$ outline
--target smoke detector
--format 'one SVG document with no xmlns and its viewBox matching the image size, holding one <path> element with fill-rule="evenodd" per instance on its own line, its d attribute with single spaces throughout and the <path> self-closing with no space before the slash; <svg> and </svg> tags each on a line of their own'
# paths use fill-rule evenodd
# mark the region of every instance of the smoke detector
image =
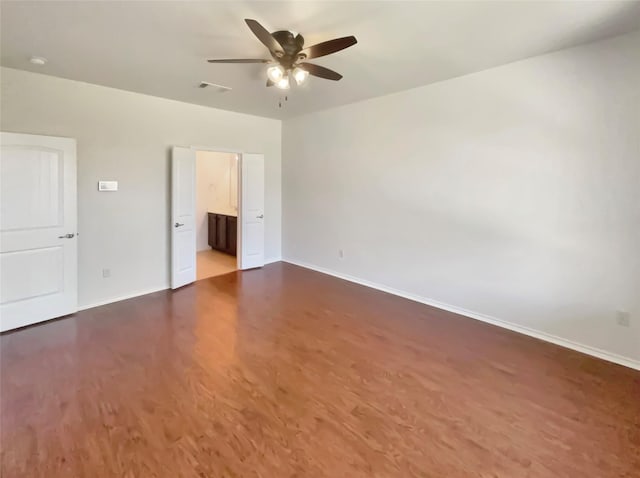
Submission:
<svg viewBox="0 0 640 478">
<path fill-rule="evenodd" d="M 46 64 L 47 63 L 47 59 L 42 57 L 36 56 L 32 56 L 29 61 L 33 64 L 35 65 L 42 66 Z"/>
</svg>

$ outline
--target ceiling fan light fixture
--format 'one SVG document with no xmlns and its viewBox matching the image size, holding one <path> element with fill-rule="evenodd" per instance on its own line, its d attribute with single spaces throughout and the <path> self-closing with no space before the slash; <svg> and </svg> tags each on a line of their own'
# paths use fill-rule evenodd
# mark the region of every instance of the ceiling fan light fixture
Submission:
<svg viewBox="0 0 640 478">
<path fill-rule="evenodd" d="M 297 67 L 293 70 L 293 74 L 294 80 L 295 80 L 297 85 L 301 85 L 307 81 L 309 74 L 309 72 L 299 67 Z"/>
<path fill-rule="evenodd" d="M 208 63 L 248 64 L 257 63 L 266 64 L 267 87 L 275 86 L 280 89 L 286 90 L 290 88 L 293 81 L 300 86 L 308 80 L 308 75 L 334 81 L 342 80 L 342 75 L 328 68 L 311 63 L 306 63 L 307 59 L 320 58 L 338 52 L 355 45 L 357 41 L 354 36 L 348 36 L 325 41 L 305 48 L 305 42 L 303 36 L 296 32 L 289 30 L 280 30 L 271 33 L 257 21 L 253 19 L 245 19 L 246 24 L 255 36 L 267 49 L 271 58 L 217 59 L 208 59 Z"/>
<path fill-rule="evenodd" d="M 280 81 L 285 77 L 285 72 L 284 68 L 280 65 L 276 65 L 269 67 L 267 70 L 267 75 L 269 79 L 273 82 L 277 84 Z"/>
<path fill-rule="evenodd" d="M 290 85 L 289 79 L 288 75 L 284 75 L 281 79 L 276 82 L 275 81 L 275 86 L 280 89 L 284 90 L 289 89 Z"/>
</svg>

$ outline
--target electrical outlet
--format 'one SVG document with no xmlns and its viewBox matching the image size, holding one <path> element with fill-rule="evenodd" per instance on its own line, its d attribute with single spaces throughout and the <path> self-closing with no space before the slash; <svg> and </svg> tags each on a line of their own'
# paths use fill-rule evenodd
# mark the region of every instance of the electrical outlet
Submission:
<svg viewBox="0 0 640 478">
<path fill-rule="evenodd" d="M 344 253 L 343 249 L 339 249 L 338 252 L 338 256 L 340 259 L 344 259 Z"/>
<path fill-rule="evenodd" d="M 616 312 L 616 321 L 617 325 L 624 327 L 630 327 L 631 325 L 631 321 L 629 312 L 619 310 L 617 311 Z"/>
<path fill-rule="evenodd" d="M 109 278 L 111 276 L 111 272 L 110 269 L 106 268 L 102 270 L 102 274 L 103 278 Z"/>
</svg>

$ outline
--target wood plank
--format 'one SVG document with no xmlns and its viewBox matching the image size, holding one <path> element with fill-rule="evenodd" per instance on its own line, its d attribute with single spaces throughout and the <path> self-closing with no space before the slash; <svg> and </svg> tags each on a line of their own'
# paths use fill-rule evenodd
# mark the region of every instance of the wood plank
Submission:
<svg viewBox="0 0 640 478">
<path fill-rule="evenodd" d="M 259 270 L 233 273 L 201 281 L 173 292 L 165 291 L 85 311 L 69 317 L 0 336 L 2 426 L 0 432 L 2 447 L 1 477 L 292 477 L 589 477 L 637 477 L 640 466 L 640 373 L 541 341 L 288 264 L 276 263 Z"/>
</svg>

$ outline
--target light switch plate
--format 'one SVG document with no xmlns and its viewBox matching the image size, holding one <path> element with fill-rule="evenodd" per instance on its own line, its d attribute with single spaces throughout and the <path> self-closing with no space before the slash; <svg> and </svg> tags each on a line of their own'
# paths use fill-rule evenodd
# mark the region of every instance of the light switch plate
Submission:
<svg viewBox="0 0 640 478">
<path fill-rule="evenodd" d="M 110 192 L 117 191 L 118 189 L 118 182 L 116 181 L 99 181 L 98 186 L 98 190 L 101 191 L 106 192 Z"/>
</svg>

